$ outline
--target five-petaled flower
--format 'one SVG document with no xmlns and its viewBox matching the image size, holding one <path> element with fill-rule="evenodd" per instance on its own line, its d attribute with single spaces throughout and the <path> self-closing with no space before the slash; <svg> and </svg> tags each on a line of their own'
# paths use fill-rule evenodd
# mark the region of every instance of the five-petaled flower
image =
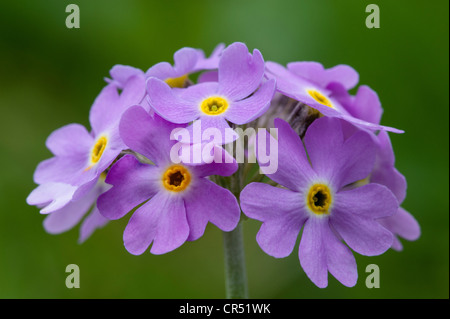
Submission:
<svg viewBox="0 0 450 319">
<path fill-rule="evenodd" d="M 197 84 L 182 90 L 173 90 L 164 82 L 156 78 L 150 78 L 147 83 L 149 102 L 154 110 L 165 119 L 174 123 L 187 123 L 197 120 L 201 121 L 202 131 L 212 127 L 222 131 L 222 143 L 227 143 L 233 141 L 225 138 L 224 130 L 230 127 L 227 121 L 238 125 L 245 124 L 261 116 L 269 106 L 275 90 L 275 80 L 263 81 L 265 66 L 263 58 L 259 50 L 254 50 L 252 56 L 244 43 L 234 43 L 223 51 L 218 67 L 218 82 L 210 81 Z M 188 129 L 192 128 L 191 124 Z"/>
<path fill-rule="evenodd" d="M 371 184 L 348 190 L 346 186 L 368 176 L 374 164 L 376 152 L 376 146 L 369 133 L 360 130 L 345 140 L 340 120 L 325 117 L 317 120 L 310 126 L 304 138 L 305 148 L 300 138 L 283 120 L 275 119 L 275 126 L 278 130 L 279 168 L 277 172 L 267 176 L 285 188 L 275 187 L 262 183 L 251 183 L 245 187 L 240 196 L 242 210 L 249 217 L 263 222 L 257 236 L 257 240 L 261 248 L 268 254 L 278 258 L 288 256 L 292 251 L 303 226 L 303 231 L 299 249 L 299 260 L 308 277 L 319 287 L 326 287 L 328 283 L 327 276 L 328 271 L 342 283 L 347 286 L 355 286 L 357 279 L 357 269 L 355 260 L 349 248 L 341 242 L 341 237 L 353 251 L 370 256 L 382 254 L 392 245 L 392 234 L 378 223 L 376 219 L 393 215 L 399 206 L 395 197 L 387 187 L 377 184 Z"/>
<path fill-rule="evenodd" d="M 202 236 L 209 221 L 224 231 L 230 231 L 236 227 L 240 217 L 240 209 L 236 198 L 230 191 L 217 185 L 208 179 L 209 175 L 229 176 L 237 170 L 237 162 L 225 163 L 225 151 L 220 154 L 223 159 L 222 163 L 191 165 L 181 163 L 175 164 L 171 161 L 170 151 L 176 141 L 170 139 L 172 131 L 179 126 L 166 121 L 155 114 L 153 117 L 140 107 L 132 107 L 123 115 L 120 125 L 120 133 L 126 145 L 151 161 L 155 165 L 140 163 L 133 155 L 125 155 L 112 167 L 105 182 L 114 186 L 100 197 L 97 203 L 101 213 L 108 219 L 118 219 L 124 216 L 135 207 L 142 204 L 133 214 L 124 232 L 124 245 L 131 254 L 142 254 L 152 243 L 151 254 L 162 254 L 174 250 L 188 240 L 195 240 Z"/>
<path fill-rule="evenodd" d="M 49 233 L 59 233 L 70 229 L 76 225 L 95 203 L 98 196 L 108 188 L 101 175 L 106 175 L 106 170 L 126 147 L 119 135 L 118 126 L 122 113 L 131 106 L 142 102 L 145 92 L 145 79 L 137 76 L 131 76 L 124 85 L 122 92 L 119 94 L 117 86 L 113 83 L 109 84 L 104 88 L 96 99 L 91 109 L 89 119 L 93 132 L 89 132 L 81 124 L 70 124 L 55 131 L 47 138 L 46 145 L 55 156 L 46 160 L 39 164 L 34 174 L 34 180 L 39 186 L 27 197 L 27 203 L 41 207 L 41 213 L 50 214 L 44 222 L 44 226 Z M 98 212 L 97 208 L 93 207 L 91 217 L 84 221 L 81 230 L 80 241 L 84 241 L 92 232 L 96 228 L 103 226 L 107 221 Z"/>
</svg>

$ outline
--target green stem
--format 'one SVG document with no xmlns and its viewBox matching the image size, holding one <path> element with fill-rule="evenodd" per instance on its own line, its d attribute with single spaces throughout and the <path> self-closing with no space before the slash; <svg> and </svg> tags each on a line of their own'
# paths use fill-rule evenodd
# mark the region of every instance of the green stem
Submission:
<svg viewBox="0 0 450 319">
<path fill-rule="evenodd" d="M 229 299 L 241 299 L 248 298 L 248 293 L 246 272 L 245 259 L 243 236 L 243 221 L 241 220 L 233 231 L 227 232 L 223 232 L 224 248 L 226 287 L 226 297 Z M 239 201 L 239 197 L 242 186 L 243 179 L 242 174 L 243 169 L 242 164 L 239 164 L 237 172 L 231 177 L 230 186 L 232 192 Z"/>
<path fill-rule="evenodd" d="M 248 293 L 244 251 L 243 236 L 243 228 L 242 221 L 240 221 L 237 227 L 232 232 L 223 232 L 224 244 L 225 267 L 226 287 L 226 297 L 229 299 L 241 299 L 248 298 Z"/>
</svg>

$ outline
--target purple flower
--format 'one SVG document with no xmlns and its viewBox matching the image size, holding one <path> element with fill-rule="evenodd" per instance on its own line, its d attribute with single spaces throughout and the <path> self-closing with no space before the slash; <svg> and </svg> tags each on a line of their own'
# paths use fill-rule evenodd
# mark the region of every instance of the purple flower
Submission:
<svg viewBox="0 0 450 319">
<path fill-rule="evenodd" d="M 219 186 L 207 179 L 209 175 L 229 176 L 237 170 L 237 163 L 215 163 L 194 165 L 174 164 L 171 160 L 171 150 L 176 141 L 170 139 L 173 130 L 179 126 L 166 121 L 155 114 L 153 117 L 140 107 L 133 107 L 124 113 L 120 125 L 120 133 L 126 145 L 134 151 L 148 158 L 154 165 L 141 163 L 133 155 L 126 155 L 111 167 L 105 182 L 114 186 L 98 198 L 98 206 L 102 215 L 109 219 L 119 219 L 138 205 L 142 204 L 132 215 L 124 232 L 124 245 L 131 254 L 142 254 L 152 244 L 150 252 L 154 254 L 163 254 L 173 250 L 180 246 L 187 240 L 195 240 L 202 236 L 208 221 L 225 231 L 230 231 L 236 227 L 240 217 L 240 210 L 236 199 L 230 191 Z"/>
<path fill-rule="evenodd" d="M 406 196 L 406 191 L 407 185 L 405 177 L 395 168 L 395 158 L 391 143 L 387 132 L 380 132 L 377 137 L 378 147 L 377 158 L 375 166 L 368 179 L 372 183 L 376 183 L 384 185 L 390 189 L 396 197 L 399 203 L 402 204 Z M 386 228 L 392 232 L 395 236 L 392 248 L 399 251 L 403 249 L 402 244 L 397 236 L 412 241 L 418 239 L 421 233 L 419 224 L 412 215 L 403 208 L 399 207 L 396 213 L 392 216 L 380 219 L 379 222 Z"/>
<path fill-rule="evenodd" d="M 277 90 L 281 93 L 310 107 L 318 111 L 320 115 L 339 118 L 349 122 L 363 129 L 374 130 L 384 130 L 399 133 L 403 133 L 403 131 L 393 128 L 380 125 L 379 122 L 381 118 L 382 109 L 377 94 L 367 86 L 360 86 L 355 97 L 350 96 L 347 91 L 355 86 L 358 81 L 358 74 L 351 67 L 344 65 L 339 65 L 329 69 L 324 69 L 321 64 L 313 62 L 299 62 L 289 63 L 286 68 L 274 62 L 266 62 L 266 77 L 277 79 Z"/>
<path fill-rule="evenodd" d="M 121 115 L 128 108 L 141 102 L 145 93 L 145 81 L 138 77 L 132 77 L 127 83 L 119 96 L 116 85 L 110 84 L 104 88 L 96 99 L 91 109 L 89 118 L 92 129 L 91 134 L 80 124 L 70 124 L 55 131 L 47 138 L 46 145 L 55 156 L 40 163 L 34 174 L 34 179 L 37 184 L 41 184 L 49 182 L 58 182 L 78 186 L 91 182 L 95 183 L 99 176 L 126 147 L 119 136 L 118 126 Z"/>
<path fill-rule="evenodd" d="M 394 195 L 383 185 L 369 184 L 349 190 L 345 186 L 368 176 L 374 165 L 376 151 L 376 147 L 370 134 L 364 131 L 358 131 L 345 140 L 340 120 L 324 117 L 312 122 L 304 137 L 305 148 L 302 141 L 286 122 L 279 119 L 275 119 L 275 126 L 278 130 L 278 171 L 267 176 L 285 188 L 275 187 L 261 183 L 251 183 L 245 187 L 240 196 L 242 210 L 249 217 L 263 222 L 256 238 L 260 246 L 267 254 L 279 258 L 288 256 L 292 251 L 303 226 L 303 231 L 299 249 L 299 257 L 301 265 L 308 276 L 318 287 L 326 287 L 328 282 L 327 275 L 328 271 L 342 283 L 347 286 L 355 286 L 357 279 L 357 271 L 356 262 L 351 251 L 341 240 L 357 253 L 370 256 L 382 254 L 392 245 L 392 234 L 378 223 L 377 219 L 394 214 L 398 207 L 398 203 Z"/>
<path fill-rule="evenodd" d="M 150 104 L 157 114 L 169 121 L 175 123 L 187 123 L 197 120 L 201 120 L 202 132 L 208 128 L 216 128 L 222 132 L 230 127 L 227 121 L 240 125 L 247 123 L 255 119 L 265 112 L 269 106 L 275 89 L 275 80 L 269 80 L 262 84 L 264 73 L 264 61 L 260 52 L 255 49 L 251 55 L 244 43 L 234 43 L 224 50 L 218 66 L 218 82 L 203 82 L 181 90 L 174 91 L 164 82 L 155 78 L 150 78 L 147 83 L 147 90 Z"/>
<path fill-rule="evenodd" d="M 134 75 L 124 84 L 123 91 L 119 95 L 117 86 L 113 83 L 109 84 L 104 88 L 96 99 L 90 111 L 90 121 L 92 128 L 91 134 L 80 124 L 69 124 L 55 131 L 48 137 L 46 144 L 49 150 L 53 153 L 54 157 L 43 161 L 38 166 L 34 174 L 34 181 L 39 185 L 27 198 L 28 203 L 42 208 L 41 213 L 52 214 L 45 220 L 44 227 L 51 233 L 58 233 L 69 229 L 79 222 L 105 188 L 104 182 L 99 181 L 100 176 L 126 147 L 120 138 L 118 126 L 121 115 L 129 107 L 142 102 L 145 92 L 145 79 Z M 94 208 L 92 213 L 85 222 L 82 227 L 81 241 L 85 240 L 95 228 L 103 225 L 105 221 Z"/>
<path fill-rule="evenodd" d="M 174 53 L 174 66 L 167 62 L 161 62 L 151 67 L 145 74 L 146 78 L 154 77 L 164 81 L 171 87 L 181 88 L 185 86 L 188 74 L 203 70 L 212 70 L 218 68 L 219 60 L 221 54 L 224 48 L 224 44 L 219 44 L 214 50 L 209 58 L 205 58 L 204 52 L 202 50 L 185 47 Z"/>
</svg>

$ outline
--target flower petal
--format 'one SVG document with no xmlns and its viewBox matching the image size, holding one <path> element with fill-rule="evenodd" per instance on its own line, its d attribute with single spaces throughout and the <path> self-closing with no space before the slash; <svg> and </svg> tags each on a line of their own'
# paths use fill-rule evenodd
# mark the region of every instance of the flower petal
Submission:
<svg viewBox="0 0 450 319">
<path fill-rule="evenodd" d="M 83 216 L 90 210 L 96 199 L 98 195 L 98 191 L 94 186 L 90 191 L 90 192 L 80 199 L 69 203 L 62 208 L 48 215 L 44 221 L 44 227 L 47 232 L 53 234 L 58 234 L 69 230 L 79 223 Z"/>
<path fill-rule="evenodd" d="M 157 113 L 162 117 L 171 122 L 180 124 L 191 122 L 200 116 L 200 107 L 196 104 L 182 99 L 164 82 L 155 78 L 150 78 L 147 82 L 147 91 L 150 104 L 155 111 Z"/>
<path fill-rule="evenodd" d="M 336 234 L 332 231 L 330 227 L 324 227 L 322 235 L 326 251 L 327 267 L 329 272 L 339 281 L 344 285 L 348 287 L 352 287 L 355 286 L 358 278 L 357 267 L 356 261 L 350 249 L 337 238 Z"/>
<path fill-rule="evenodd" d="M 301 186 L 307 184 L 308 182 L 315 174 L 308 161 L 303 144 L 300 138 L 290 126 L 288 123 L 280 119 L 276 119 L 273 121 L 278 133 L 278 150 L 270 150 L 270 155 L 277 156 L 278 162 L 278 169 L 273 173 L 268 173 L 262 159 L 260 152 L 260 147 L 257 146 L 257 157 L 262 171 L 266 173 L 269 178 L 282 185 L 292 190 L 299 190 Z M 257 136 L 258 145 L 265 135 L 272 141 L 271 144 L 275 145 L 272 140 L 275 139 L 267 133 L 264 134 L 260 132 Z"/>
<path fill-rule="evenodd" d="M 387 126 L 377 124 L 368 122 L 363 120 L 361 120 L 350 115 L 344 114 L 336 114 L 335 117 L 337 117 L 347 121 L 361 128 L 366 129 L 373 131 L 381 130 L 383 131 L 387 131 L 395 133 L 404 133 L 404 131 L 402 130 Z"/>
<path fill-rule="evenodd" d="M 144 72 L 141 70 L 137 68 L 125 65 L 121 65 L 119 64 L 114 66 L 113 66 L 109 72 L 112 79 L 113 80 L 107 79 L 106 80 L 107 82 L 112 83 L 121 89 L 125 87 L 127 81 L 132 77 L 137 75 L 138 76 L 144 77 Z"/>
<path fill-rule="evenodd" d="M 49 150 L 55 155 L 60 156 L 73 156 L 80 155 L 88 153 L 92 146 L 94 142 L 94 140 L 85 127 L 79 124 L 70 124 L 56 130 L 50 134 L 46 141 L 46 145 Z"/>
<path fill-rule="evenodd" d="M 133 155 L 125 155 L 115 164 L 108 173 L 105 183 L 115 185 L 99 197 L 97 201 L 97 205 L 102 215 L 106 218 L 113 220 L 121 218 L 138 205 L 149 199 L 159 191 L 157 184 L 160 176 L 158 167 L 140 163 Z"/>
<path fill-rule="evenodd" d="M 383 227 L 378 223 L 373 221 L 372 219 L 360 217 L 355 215 L 340 211 L 335 213 L 341 217 L 332 219 L 332 225 L 350 248 L 362 255 L 371 256 L 379 255 L 383 253 L 388 249 L 389 249 L 393 242 L 393 238 L 392 233 Z"/>
<path fill-rule="evenodd" d="M 173 250 L 179 247 L 186 241 L 189 234 L 189 228 L 186 217 L 186 213 L 182 197 L 173 195 L 163 191 L 158 193 L 149 201 L 136 210 L 130 219 L 128 224 L 124 232 L 124 241 L 125 247 L 131 254 L 138 255 L 142 254 L 149 246 L 153 242 L 150 252 L 154 254 L 163 254 Z"/>
<path fill-rule="evenodd" d="M 185 47 L 175 52 L 174 57 L 174 68 L 176 76 L 182 76 L 189 73 L 193 72 L 197 63 L 197 62 L 200 57 L 198 50 L 189 47 Z"/>
<path fill-rule="evenodd" d="M 370 182 L 381 184 L 387 186 L 394 194 L 399 202 L 402 203 L 406 196 L 407 183 L 405 178 L 395 167 L 395 157 L 390 139 L 387 132 L 382 131 L 378 135 L 377 144 L 378 146 L 375 167 L 372 172 L 370 178 Z"/>
<path fill-rule="evenodd" d="M 144 155 L 154 163 L 165 163 L 170 161 L 170 149 L 176 142 L 171 140 L 171 135 L 174 129 L 178 128 L 180 126 L 168 122 L 155 114 L 153 117 L 149 114 L 141 107 L 135 106 L 126 111 L 123 115 L 119 125 L 120 135 L 127 146 L 134 151 Z"/>
<path fill-rule="evenodd" d="M 399 207 L 396 213 L 390 217 L 382 218 L 378 220 L 384 227 L 390 231 L 395 235 L 405 239 L 411 241 L 417 240 L 420 236 L 421 232 L 420 226 L 415 218 L 411 214 L 401 207 Z M 396 248 L 400 251 L 402 247 L 400 243 L 400 247 Z"/>
<path fill-rule="evenodd" d="M 387 187 L 378 184 L 370 183 L 357 188 L 336 192 L 334 203 L 336 209 L 360 216 L 373 219 L 391 216 L 398 210 L 398 202 L 393 194 Z M 337 213 L 335 217 L 339 217 Z"/>
<path fill-rule="evenodd" d="M 255 91 L 261 83 L 264 73 L 264 61 L 260 51 L 256 49 L 253 51 L 253 55 L 248 52 L 247 46 L 244 43 L 236 42 L 226 48 L 223 53 L 219 63 L 219 67 L 218 71 L 219 75 L 219 92 L 232 101 L 236 101 L 245 98 Z"/>
<path fill-rule="evenodd" d="M 270 105 L 270 103 L 275 91 L 275 80 L 271 79 L 262 85 L 254 94 L 247 98 L 236 102 L 232 103 L 228 112 L 226 112 L 226 118 L 233 123 L 240 125 L 245 124 L 259 117 L 266 112 Z"/>
<path fill-rule="evenodd" d="M 327 227 L 329 229 L 328 220 L 324 218 L 309 218 L 305 223 L 299 247 L 299 258 L 302 268 L 313 283 L 320 288 L 325 288 L 328 284 L 327 257 L 327 252 L 323 238 Z"/>
<path fill-rule="evenodd" d="M 118 108 L 119 117 L 114 120 L 117 122 L 120 120 L 120 116 L 128 107 L 132 106 L 137 105 L 142 102 L 143 99 L 146 92 L 146 82 L 143 76 L 136 75 L 131 77 L 127 80 L 121 93 L 120 92 L 119 101 L 120 108 Z"/>
<path fill-rule="evenodd" d="M 190 232 L 188 240 L 192 241 L 201 237 L 205 230 L 207 223 L 211 222 L 223 231 L 232 231 L 237 225 L 240 218 L 240 210 L 236 197 L 228 190 L 223 188 L 208 180 L 203 178 L 199 178 L 194 185 L 192 185 L 191 193 L 187 196 L 184 199 Z"/>
<path fill-rule="evenodd" d="M 330 83 L 340 83 L 347 90 L 351 89 L 356 86 L 359 80 L 359 76 L 357 72 L 351 67 L 347 65 L 337 65 L 331 68 L 325 70 L 323 66 L 319 63 L 315 62 L 292 62 L 287 65 L 288 69 L 295 74 L 304 78 L 319 85 L 325 89 Z"/>
<path fill-rule="evenodd" d="M 341 149 L 344 142 L 342 129 L 340 121 L 332 118 L 323 117 L 316 120 L 308 127 L 304 139 L 306 149 L 313 168 L 320 176 L 330 178 L 336 170 L 337 163 L 335 163 L 337 155 L 337 151 Z"/>
<path fill-rule="evenodd" d="M 182 76 L 182 74 L 178 75 L 177 74 L 171 64 L 167 62 L 160 62 L 151 67 L 147 70 L 145 74 L 146 78 L 154 77 L 163 81 L 169 78 L 175 78 L 181 76 Z"/>
<path fill-rule="evenodd" d="M 215 95 L 217 95 L 218 83 L 214 82 L 206 82 L 190 86 L 184 89 L 174 89 L 174 92 L 177 92 L 177 96 L 186 101 L 190 104 L 195 105 L 200 109 L 200 106 L 203 100 Z"/>
<path fill-rule="evenodd" d="M 112 83 L 104 87 L 100 93 L 95 100 L 90 110 L 89 116 L 89 120 L 93 131 L 95 135 L 96 135 L 106 130 L 111 124 L 113 121 L 118 120 L 119 114 L 117 104 L 119 100 L 119 94 L 115 85 Z"/>
<path fill-rule="evenodd" d="M 109 221 L 109 220 L 102 216 L 99 211 L 97 207 L 95 206 L 92 211 L 84 220 L 80 228 L 80 233 L 78 242 L 80 243 L 80 244 L 84 242 L 92 235 L 95 230 L 104 227 Z"/>
<path fill-rule="evenodd" d="M 352 190 L 337 192 L 335 202 L 330 218 L 331 223 L 336 230 L 343 239 L 352 249 L 361 254 L 370 256 L 382 254 L 392 245 L 393 239 L 392 233 L 378 223 L 374 218 L 378 218 L 392 215 L 398 209 L 398 204 L 394 196 L 386 187 L 376 184 L 369 184 Z"/>
<path fill-rule="evenodd" d="M 351 103 L 343 103 L 347 111 L 354 117 L 371 123 L 378 124 L 380 123 L 383 110 L 378 96 L 376 92 L 369 87 L 365 85 L 361 85 L 358 89 L 356 96 L 351 100 Z"/>
<path fill-rule="evenodd" d="M 316 120 L 310 125 L 305 135 L 304 141 L 312 166 L 318 175 L 327 179 L 338 189 L 346 185 L 368 177 L 373 167 L 375 160 L 376 146 L 374 140 L 369 133 L 362 131 L 357 131 L 345 141 L 343 131 L 340 120 L 332 118 L 323 117 Z"/>
<path fill-rule="evenodd" d="M 88 162 L 87 155 L 83 156 L 55 157 L 45 160 L 39 163 L 35 171 L 33 176 L 35 183 L 40 184 L 51 182 L 58 182 L 77 185 L 76 183 L 80 177 L 80 172 L 83 172 L 86 167 Z M 90 180 L 96 176 L 91 176 L 92 171 L 87 171 L 82 177 L 86 176 Z"/>
<path fill-rule="evenodd" d="M 376 148 L 372 135 L 364 131 L 358 131 L 348 138 L 341 147 L 335 158 L 334 172 L 332 178 L 335 185 L 339 188 L 354 182 L 367 178 L 374 167 L 375 160 Z"/>
<path fill-rule="evenodd" d="M 263 223 L 257 235 L 257 241 L 263 251 L 272 256 L 279 258 L 288 256 L 292 251 L 302 226 L 308 216 L 302 209 L 301 198 L 301 194 L 288 190 L 275 187 L 262 183 L 251 183 L 244 188 L 240 195 L 240 201 L 243 212 L 249 217 L 263 222 Z"/>
<path fill-rule="evenodd" d="M 114 133 L 117 129 L 121 116 L 129 107 L 140 104 L 144 98 L 145 92 L 145 78 L 139 75 L 135 75 L 128 79 L 123 88 L 122 92 L 119 95 L 117 86 L 113 83 L 107 85 L 99 94 L 90 110 L 89 118 L 94 135 L 97 136 L 103 132 L 108 131 Z"/>
<path fill-rule="evenodd" d="M 207 71 L 200 74 L 197 81 L 198 83 L 211 82 L 218 82 L 218 71 L 214 70 L 215 71 Z"/>
<path fill-rule="evenodd" d="M 77 187 L 71 185 L 60 183 L 45 183 L 40 185 L 32 191 L 29 195 L 26 200 L 29 205 L 35 205 L 39 207 L 44 207 L 41 211 L 42 214 L 52 213 L 62 208 L 68 204 L 72 199 Z"/>
<path fill-rule="evenodd" d="M 397 199 L 399 203 L 402 203 L 406 196 L 407 183 L 405 178 L 395 167 L 391 166 L 383 166 L 377 168 L 371 173 L 370 178 L 370 182 L 380 184 L 385 186 L 389 188 L 393 192 Z"/>
<path fill-rule="evenodd" d="M 318 287 L 323 288 L 328 285 L 328 271 L 338 280 L 346 286 L 351 287 L 355 285 L 358 278 L 356 261 L 352 253 L 336 236 L 330 227 L 328 219 L 324 218 L 313 218 L 308 219 L 305 225 L 300 243 L 299 253 L 299 257 L 302 267 L 307 275 Z"/>
</svg>

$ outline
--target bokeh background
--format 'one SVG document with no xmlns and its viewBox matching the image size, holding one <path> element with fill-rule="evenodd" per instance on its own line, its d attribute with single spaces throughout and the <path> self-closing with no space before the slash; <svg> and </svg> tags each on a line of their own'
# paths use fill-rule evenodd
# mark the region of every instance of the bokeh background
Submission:
<svg viewBox="0 0 450 319">
<path fill-rule="evenodd" d="M 155 256 L 148 253 L 138 256 L 131 255 L 123 248 L 122 233 L 128 218 L 110 223 L 81 245 L 77 243 L 79 227 L 60 235 L 47 235 L 42 226 L 43 217 L 35 207 L 26 206 L 25 198 L 35 186 L 32 177 L 36 164 L 52 155 L 45 147 L 45 140 L 53 130 L 70 123 L 80 123 L 88 127 L 88 113 L 92 102 L 105 84 L 103 79 L 114 64 L 124 64 L 146 69 L 160 61 L 172 61 L 173 52 L 184 46 L 203 48 L 208 55 L 218 42 L 244 41 L 250 49 L 259 48 L 266 59 L 283 63 L 305 60 L 319 61 L 328 67 L 344 63 L 352 66 L 360 73 L 360 83 L 369 85 L 379 93 L 384 109 L 383 124 L 404 129 L 406 134 L 391 136 L 396 154 L 396 166 L 408 179 L 408 195 L 403 206 L 415 216 L 422 228 L 422 237 L 414 242 L 404 242 L 404 252 L 389 251 L 378 257 L 357 256 L 359 279 L 355 288 L 344 287 L 330 275 L 328 288 L 320 289 L 312 284 L 300 267 L 296 248 L 290 257 L 278 260 L 264 254 L 254 241 L 260 222 L 246 221 L 244 231 L 250 298 L 449 298 L 449 293 L 449 89 L 449 33 L 448 1 L 375 0 L 319 1 L 282 0 L 172 1 L 91 1 L 87 0 L 53 1 L 1 1 L 0 15 L 0 298 L 221 298 L 225 297 L 222 233 L 210 224 L 203 237 L 165 255 Z M 67 289 L 65 267 L 72 263 L 79 265 L 81 273 L 81 289 Z M 69 29 L 65 27 L 66 7 L 71 1 L 80 7 L 80 29 Z M 376 2 L 380 9 L 380 29 L 369 29 L 365 27 L 366 5 Z M 366 266 L 373 263 L 379 265 L 381 273 L 379 290 L 365 287 Z"/>
</svg>

